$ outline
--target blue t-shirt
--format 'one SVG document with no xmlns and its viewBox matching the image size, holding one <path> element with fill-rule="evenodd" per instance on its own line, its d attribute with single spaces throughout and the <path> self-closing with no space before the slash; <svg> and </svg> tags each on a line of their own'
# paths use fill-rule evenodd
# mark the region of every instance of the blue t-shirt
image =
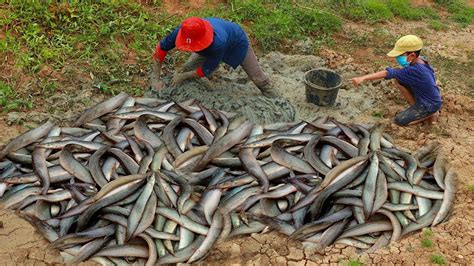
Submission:
<svg viewBox="0 0 474 266">
<path fill-rule="evenodd" d="M 209 76 L 218 66 L 221 61 L 231 66 L 235 69 L 242 63 L 247 53 L 249 44 L 248 39 L 244 31 L 238 24 L 218 18 L 205 18 L 205 20 L 209 21 L 213 28 L 214 36 L 213 41 L 209 47 L 196 53 L 201 54 L 199 55 L 206 57 L 206 61 L 202 64 L 202 69 L 205 76 Z M 180 26 L 174 30 L 160 42 L 160 48 L 165 51 L 168 51 L 174 48 L 176 39 Z"/>
<path fill-rule="evenodd" d="M 395 78 L 402 86 L 408 87 L 413 95 L 417 104 L 424 106 L 429 112 L 434 112 L 440 109 L 442 104 L 442 101 L 439 88 L 436 84 L 436 79 L 434 71 L 428 63 L 424 64 L 416 63 L 400 69 L 388 68 L 387 67 L 388 75 L 384 78 L 389 79 Z"/>
</svg>

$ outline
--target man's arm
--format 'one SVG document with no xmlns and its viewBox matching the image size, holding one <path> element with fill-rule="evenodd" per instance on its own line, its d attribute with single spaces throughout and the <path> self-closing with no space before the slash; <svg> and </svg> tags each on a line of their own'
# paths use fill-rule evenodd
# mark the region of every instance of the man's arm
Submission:
<svg viewBox="0 0 474 266">
<path fill-rule="evenodd" d="M 203 62 L 202 66 L 195 70 L 194 70 L 187 72 L 176 74 L 173 78 L 172 82 L 172 86 L 175 86 L 186 80 L 193 78 L 207 77 L 208 76 L 215 70 L 216 70 L 224 55 L 224 53 L 225 52 L 217 50 L 213 55 L 206 58 L 206 61 Z"/>
<path fill-rule="evenodd" d="M 161 68 L 167 54 L 167 52 L 175 47 L 175 42 L 177 34 L 180 28 L 178 27 L 161 41 L 156 47 L 155 51 L 153 55 L 153 61 L 151 77 L 151 86 L 155 89 L 159 90 L 164 86 L 160 79 L 161 72 Z"/>
<path fill-rule="evenodd" d="M 151 84 L 152 88 L 156 90 L 160 90 L 163 86 L 163 84 L 160 79 L 161 71 L 161 67 L 162 63 L 159 60 L 153 59 L 152 71 L 151 76 Z"/>
<path fill-rule="evenodd" d="M 383 70 L 378 72 L 362 76 L 351 79 L 352 83 L 356 86 L 357 86 L 363 82 L 363 81 L 372 80 L 382 79 L 387 77 L 388 73 L 388 71 L 387 70 Z"/>
<path fill-rule="evenodd" d="M 194 78 L 198 78 L 200 77 L 196 71 L 190 71 L 186 72 L 180 73 L 174 75 L 171 86 L 174 87 L 178 85 L 184 81 L 190 79 Z"/>
</svg>

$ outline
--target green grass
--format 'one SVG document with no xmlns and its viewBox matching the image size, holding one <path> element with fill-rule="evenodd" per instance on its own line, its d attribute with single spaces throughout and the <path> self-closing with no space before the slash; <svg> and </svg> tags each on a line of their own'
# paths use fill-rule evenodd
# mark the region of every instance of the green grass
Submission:
<svg viewBox="0 0 474 266">
<path fill-rule="evenodd" d="M 441 254 L 434 254 L 430 256 L 430 260 L 432 263 L 441 265 L 442 264 L 446 264 L 446 261 L 443 255 Z"/>
<path fill-rule="evenodd" d="M 365 0 L 361 1 L 354 1 L 343 4 L 346 7 L 339 11 L 345 16 L 351 19 L 368 22 L 376 22 L 388 20 L 394 16 L 390 9 L 386 4 L 379 0 Z M 336 2 L 335 5 L 340 6 L 341 4 Z"/>
<path fill-rule="evenodd" d="M 59 3 L 50 0 L 40 2 L 12 1 L 7 4 L 0 5 L 0 27 L 8 29 L 5 38 L 0 41 L 0 52 L 7 52 L 14 55 L 16 66 L 32 74 L 36 73 L 46 64 L 57 70 L 73 62 L 86 63 L 100 82 L 109 84 L 117 81 L 118 77 L 123 77 L 132 71 L 122 64 L 125 51 L 132 50 L 136 55 L 139 63 L 146 64 L 157 42 L 179 24 L 183 17 L 177 16 L 168 16 L 159 5 L 153 10 L 149 10 L 137 3 L 126 1 L 73 1 L 69 3 Z M 249 33 L 265 51 L 281 48 L 285 43 L 305 37 L 323 38 L 340 29 L 343 24 L 339 18 L 331 14 L 322 12 L 317 9 L 305 8 L 293 5 L 291 1 L 279 1 L 275 3 L 264 4 L 256 0 L 250 1 L 231 1 L 227 4 L 193 12 L 197 16 L 218 16 L 243 24 Z M 122 85 L 130 85 L 125 79 L 118 82 Z"/>
<path fill-rule="evenodd" d="M 452 20 L 458 23 L 462 26 L 465 27 L 473 23 L 474 19 L 474 8 L 468 6 L 465 0 L 435 0 L 435 2 L 442 6 L 446 7 L 451 14 L 450 17 Z"/>
<path fill-rule="evenodd" d="M 31 101 L 27 99 L 22 99 L 20 98 L 12 87 L 0 80 L 0 110 L 3 112 L 8 112 L 12 110 L 24 109 L 25 108 L 32 109 L 33 105 Z"/>
<path fill-rule="evenodd" d="M 397 17 L 408 20 L 421 20 L 429 18 L 432 19 L 438 19 L 439 15 L 435 9 L 428 7 L 416 7 L 411 4 L 409 0 L 360 0 L 356 1 L 329 1 L 336 10 L 347 18 L 360 21 L 370 22 L 370 23 L 383 21 L 392 19 L 392 18 Z"/>
<path fill-rule="evenodd" d="M 48 65 L 57 70 L 70 63 L 88 64 L 96 77 L 105 82 L 109 82 L 115 77 L 127 76 L 128 68 L 122 64 L 123 56 L 128 45 L 135 52 L 139 60 L 148 58 L 157 41 L 157 36 L 163 36 L 168 32 L 179 22 L 175 19 L 162 20 L 166 15 L 158 12 L 153 15 L 145 10 L 138 4 L 125 1 L 101 2 L 92 1 L 82 2 L 58 3 L 54 1 L 38 2 L 12 1 L 7 5 L 3 5 L 0 21 L 0 27 L 9 28 L 5 38 L 0 43 L 0 52 L 7 52 L 14 55 L 16 67 L 24 69 L 25 73 L 32 74 L 37 73 L 44 65 Z M 45 89 L 51 91 L 54 86 L 49 84 Z M 125 85 L 129 85 L 129 82 L 121 82 Z"/>
<path fill-rule="evenodd" d="M 144 89 L 133 82 L 133 78 L 138 76 L 143 80 L 147 79 L 146 73 L 149 69 L 151 54 L 159 40 L 165 36 L 181 22 L 183 18 L 193 15 L 202 17 L 215 16 L 231 20 L 242 25 L 253 41 L 253 45 L 258 46 L 266 52 L 288 47 L 293 41 L 309 37 L 318 45 L 330 43 L 331 35 L 342 27 L 342 20 L 335 15 L 316 9 L 294 5 L 292 1 L 271 1 L 265 2 L 254 0 L 242 1 L 232 0 L 224 4 L 194 11 L 190 14 L 176 15 L 171 16 L 165 12 L 160 1 L 155 1 L 145 7 L 137 3 L 123 0 L 113 1 L 78 1 L 62 2 L 49 0 L 45 1 L 24 1 L 15 0 L 6 2 L 0 0 L 0 27 L 5 30 L 5 37 L 0 40 L 0 55 L 7 54 L 13 58 L 13 63 L 9 62 L 10 67 L 20 69 L 24 76 L 35 77 L 45 65 L 59 73 L 66 65 L 80 70 L 88 76 L 90 72 L 94 75 L 93 86 L 98 92 L 113 95 L 123 90 L 134 95 L 142 95 Z M 62 82 L 42 80 L 35 80 L 33 88 L 22 88 L 19 76 L 14 79 L 0 79 L 4 83 L 1 91 L 0 105 L 3 111 L 10 111 L 32 106 L 32 100 L 37 101 L 52 96 L 65 86 Z M 167 59 L 167 68 L 184 57 L 181 53 L 172 53 Z M 130 52 L 135 55 L 136 65 L 123 64 L 124 59 Z M 65 77 L 66 81 L 75 85 L 74 74 Z"/>
<path fill-rule="evenodd" d="M 255 46 L 266 52 L 277 50 L 291 52 L 292 42 L 310 37 L 315 49 L 322 45 L 330 45 L 333 41 L 332 36 L 342 28 L 343 21 L 348 19 L 372 24 L 378 22 L 398 18 L 412 20 L 429 20 L 430 27 L 437 30 L 443 29 L 436 10 L 440 6 L 448 10 L 452 19 L 464 25 L 471 23 L 473 19 L 472 8 L 468 8 L 460 1 L 439 1 L 435 9 L 429 8 L 413 7 L 408 0 L 328 0 L 312 1 L 306 0 L 290 1 L 230 0 L 182 15 L 171 15 L 165 12 L 160 1 L 150 1 L 146 6 L 134 1 L 119 0 L 115 1 L 56 1 L 50 0 L 40 1 L 0 0 L 0 26 L 5 36 L 0 39 L 0 55 L 7 55 L 14 60 L 8 62 L 9 66 L 20 71 L 21 75 L 7 79 L 0 76 L 0 107 L 5 111 L 29 108 L 40 106 L 41 98 L 46 98 L 58 93 L 64 93 L 65 87 L 78 86 L 74 73 L 62 72 L 67 66 L 87 76 L 93 75 L 92 85 L 98 93 L 115 94 L 121 91 L 126 91 L 134 95 L 141 95 L 144 89 L 135 83 L 136 78 L 146 80 L 150 65 L 150 56 L 158 41 L 178 25 L 185 16 L 215 16 L 231 20 L 243 26 Z M 375 34 L 352 36 L 355 44 L 364 47 L 370 42 L 383 42 L 387 49 L 393 44 L 393 36 L 383 31 L 374 31 Z M 64 81 L 38 77 L 38 72 L 46 66 L 63 75 Z M 183 53 L 171 53 L 167 60 L 168 71 L 184 58 Z M 123 64 L 128 53 L 133 54 L 136 64 Z M 21 79 L 26 76 L 34 79 L 28 85 L 22 84 Z"/>
<path fill-rule="evenodd" d="M 433 246 L 433 243 L 431 239 L 427 238 L 423 238 L 421 241 L 421 243 L 422 247 L 427 248 L 429 248 Z"/>
<path fill-rule="evenodd" d="M 422 231 L 423 236 L 429 238 L 427 237 L 431 237 L 433 236 L 433 232 L 432 230 L 428 228 L 424 228 Z"/>
<path fill-rule="evenodd" d="M 447 25 L 444 23 L 440 21 L 435 19 L 432 19 L 428 21 L 428 24 L 429 28 L 433 29 L 437 31 L 447 30 Z"/>
<path fill-rule="evenodd" d="M 388 0 L 387 4 L 393 14 L 404 19 L 411 20 L 421 20 L 425 18 L 430 18 L 435 19 L 439 18 L 438 14 L 434 9 L 427 7 L 416 7 L 412 6 L 409 0 Z"/>
<path fill-rule="evenodd" d="M 372 116 L 378 118 L 382 118 L 380 119 L 384 118 L 384 112 L 380 111 L 373 111 L 372 114 Z"/>
<path fill-rule="evenodd" d="M 422 231 L 423 238 L 421 240 L 421 246 L 425 248 L 429 248 L 433 246 L 433 241 L 431 239 L 432 235 L 433 237 L 433 232 L 432 230 L 428 228 L 424 228 Z"/>
<path fill-rule="evenodd" d="M 77 2 L 65 3 L 56 3 L 51 1 L 48 5 L 41 2 L 34 2 L 12 1 L 8 6 L 7 20 L 0 26 L 9 26 L 16 38 L 7 38 L 5 47 L 9 52 L 18 53 L 18 44 L 27 51 L 21 51 L 24 55 L 17 61 L 17 65 L 32 71 L 38 71 L 43 64 L 49 64 L 58 70 L 72 59 L 81 59 L 86 58 L 95 63 L 117 63 L 120 55 L 116 49 L 114 53 L 108 53 L 106 61 L 98 52 L 104 47 L 120 48 L 119 38 L 142 39 L 144 46 L 137 52 L 143 52 L 150 49 L 157 33 L 161 35 L 165 34 L 166 28 L 144 22 L 150 17 L 142 12 L 137 4 L 132 4 L 124 2 L 122 4 L 90 2 L 86 4 Z"/>
<path fill-rule="evenodd" d="M 342 26 L 342 21 L 336 16 L 332 14 L 318 9 L 295 4 L 291 1 L 277 1 L 270 3 L 254 0 L 241 1 L 235 0 L 230 1 L 230 9 L 224 6 L 202 12 L 196 14 L 203 15 L 219 13 L 221 17 L 228 19 L 243 25 L 261 48 L 265 51 L 271 51 L 282 47 L 290 41 L 297 40 L 306 37 L 312 37 L 318 39 L 323 38 L 339 30 Z"/>
<path fill-rule="evenodd" d="M 350 259 L 346 264 L 345 262 L 345 266 L 363 266 L 364 264 L 360 261 L 357 259 Z"/>
<path fill-rule="evenodd" d="M 463 63 L 458 60 L 448 58 L 438 55 L 430 55 L 431 64 L 435 67 L 438 78 L 439 76 L 439 81 L 445 85 L 441 88 L 445 91 L 448 91 L 452 89 L 459 89 L 459 87 L 465 87 L 469 96 L 469 92 L 470 90 L 473 97 L 474 95 L 474 90 L 472 89 L 474 85 L 474 76 L 470 74 L 474 72 L 474 55 L 469 55 L 467 63 Z M 449 78 L 447 77 L 463 77 L 463 79 Z"/>
<path fill-rule="evenodd" d="M 468 189 L 470 192 L 474 192 L 474 184 L 469 184 L 468 187 Z"/>
</svg>

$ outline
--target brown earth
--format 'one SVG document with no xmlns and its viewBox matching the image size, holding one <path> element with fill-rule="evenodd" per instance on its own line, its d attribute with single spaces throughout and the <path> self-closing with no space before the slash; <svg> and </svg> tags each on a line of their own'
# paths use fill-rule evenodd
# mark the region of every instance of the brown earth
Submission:
<svg viewBox="0 0 474 266">
<path fill-rule="evenodd" d="M 385 87 L 380 91 L 365 89 L 361 92 L 376 95 L 381 93 L 383 97 L 376 97 L 376 107 L 357 114 L 350 118 L 337 117 L 344 121 L 383 122 L 387 124 L 387 131 L 395 138 L 397 145 L 415 150 L 431 139 L 439 141 L 451 160 L 451 165 L 458 171 L 458 192 L 453 214 L 449 220 L 433 229 L 433 246 L 429 248 L 421 247 L 421 233 L 410 236 L 379 250 L 372 254 L 360 254 L 353 248 L 337 244 L 326 249 L 324 254 L 315 254 L 310 247 L 289 240 L 285 237 L 273 232 L 234 239 L 218 245 L 204 263 L 215 265 L 227 264 L 296 265 L 339 264 L 355 259 L 367 264 L 430 264 L 430 255 L 437 254 L 443 255 L 448 264 L 470 265 L 474 259 L 474 192 L 468 186 L 474 184 L 474 156 L 472 152 L 474 148 L 474 100 L 472 96 L 466 96 L 466 92 L 474 89 L 467 81 L 468 77 L 460 77 L 453 73 L 447 72 L 439 79 L 444 81 L 443 88 L 444 105 L 439 121 L 433 125 L 419 125 L 406 128 L 400 128 L 389 123 L 392 116 L 404 106 L 399 95 L 393 87 Z M 59 264 L 63 262 L 58 252 L 47 247 L 47 242 L 35 231 L 33 227 L 10 211 L 0 211 L 0 222 L 4 223 L 0 230 L 0 265 L 11 265 L 15 264 L 32 265 Z M 460 64 L 468 59 L 472 60 L 473 27 L 462 30 L 451 28 L 444 32 L 429 31 L 422 36 L 428 44 L 428 51 L 459 60 Z M 380 52 L 360 47 L 356 49 L 338 49 L 321 51 L 322 57 L 327 59 L 337 67 L 338 63 L 352 65 L 360 72 L 375 70 L 373 62 L 359 59 L 368 51 L 378 60 L 386 60 Z M 28 129 L 26 127 L 8 123 L 5 115 L 0 120 L 0 144 Z M 407 22 L 402 25 L 393 23 L 385 25 L 393 34 L 403 34 L 426 26 L 421 22 Z M 298 118 L 307 118 L 316 115 L 319 108 L 306 108 L 298 114 Z M 346 26 L 346 30 L 371 31 L 355 24 Z M 373 110 L 382 113 L 385 118 L 373 117 Z M 282 88 L 282 93 L 286 98 L 293 95 Z M 437 71 L 445 73 L 445 69 L 438 65 Z M 27 113 L 22 119 L 26 122 L 30 122 Z M 295 91 L 294 94 L 300 94 L 304 91 Z M 341 41 L 347 47 L 352 47 Z M 87 97 L 91 96 L 89 91 Z"/>
</svg>

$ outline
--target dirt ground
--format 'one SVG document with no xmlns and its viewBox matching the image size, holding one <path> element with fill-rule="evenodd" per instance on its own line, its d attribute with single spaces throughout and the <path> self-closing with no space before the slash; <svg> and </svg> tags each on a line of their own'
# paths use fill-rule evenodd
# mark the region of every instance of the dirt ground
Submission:
<svg viewBox="0 0 474 266">
<path fill-rule="evenodd" d="M 333 108 L 322 108 L 306 103 L 304 97 L 304 86 L 300 83 L 295 83 L 307 67 L 322 58 L 329 66 L 342 73 L 346 79 L 369 70 L 374 70 L 371 62 L 361 61 L 360 48 L 349 51 L 322 50 L 320 56 L 290 56 L 279 54 L 270 54 L 262 59 L 262 65 L 277 85 L 276 87 L 280 94 L 295 106 L 298 119 L 309 119 L 319 115 L 328 114 L 342 121 L 351 122 L 383 122 L 388 125 L 386 130 L 395 138 L 397 145 L 413 150 L 417 149 L 430 140 L 438 140 L 458 173 L 458 190 L 453 215 L 449 220 L 433 229 L 433 246 L 429 248 L 421 247 L 421 232 L 407 237 L 372 254 L 361 254 L 354 248 L 337 244 L 326 249 L 324 254 L 315 254 L 310 246 L 304 246 L 274 232 L 233 239 L 219 245 L 206 260 L 204 264 L 219 265 L 224 264 L 291 265 L 312 265 L 345 263 L 352 259 L 356 259 L 366 264 L 429 264 L 431 254 L 442 254 L 449 264 L 471 264 L 474 259 L 474 193 L 467 186 L 474 184 L 474 133 L 474 98 L 466 95 L 466 91 L 474 89 L 457 76 L 444 76 L 443 96 L 444 104 L 439 121 L 433 125 L 419 125 L 401 129 L 389 122 L 396 112 L 404 107 L 399 95 L 388 82 L 369 84 L 358 89 L 347 86 L 348 90 L 341 90 L 338 99 L 338 105 Z M 46 241 L 35 231 L 33 227 L 10 211 L 0 211 L 0 221 L 4 223 L 0 230 L 0 265 L 45 265 L 64 263 L 58 252 L 49 248 Z M 462 63 L 473 55 L 473 27 L 461 30 L 453 28 L 445 32 L 431 32 L 425 35 L 428 51 L 452 57 Z M 26 130 L 27 127 L 9 123 L 6 115 L 0 118 L 0 144 Z M 390 24 L 386 26 L 390 29 L 401 32 L 421 27 L 415 23 L 407 23 L 403 26 Z M 278 70 L 277 63 L 293 68 L 284 73 Z M 243 73 L 223 71 L 224 75 L 232 78 Z M 365 30 L 355 25 L 346 25 L 347 30 Z M 34 122 L 28 114 L 21 118 L 25 122 Z M 269 58 L 278 58 L 279 62 L 270 62 Z"/>
</svg>

